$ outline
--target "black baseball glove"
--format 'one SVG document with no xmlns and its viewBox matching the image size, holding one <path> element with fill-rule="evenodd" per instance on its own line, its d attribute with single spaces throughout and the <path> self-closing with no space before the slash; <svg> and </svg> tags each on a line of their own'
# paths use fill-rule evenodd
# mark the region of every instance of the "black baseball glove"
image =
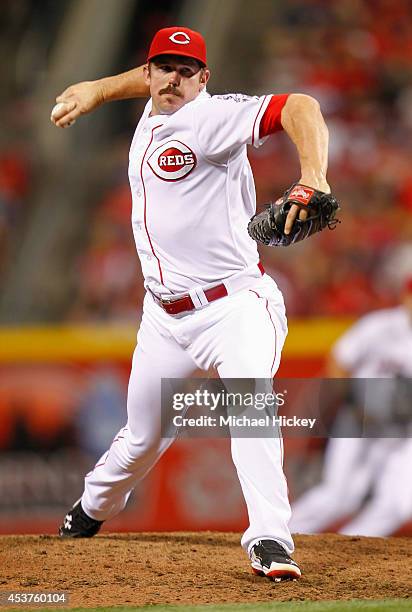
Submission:
<svg viewBox="0 0 412 612">
<path fill-rule="evenodd" d="M 326 227 L 334 229 L 339 220 L 334 217 L 340 209 L 339 204 L 334 196 L 296 182 L 275 203 L 271 203 L 264 211 L 252 217 L 248 225 L 249 235 L 255 240 L 269 246 L 287 246 L 293 243 L 303 240 L 309 236 L 322 230 Z M 290 209 L 293 204 L 307 211 L 308 215 L 305 220 L 295 219 L 291 231 L 288 235 L 284 234 L 286 219 Z"/>
</svg>

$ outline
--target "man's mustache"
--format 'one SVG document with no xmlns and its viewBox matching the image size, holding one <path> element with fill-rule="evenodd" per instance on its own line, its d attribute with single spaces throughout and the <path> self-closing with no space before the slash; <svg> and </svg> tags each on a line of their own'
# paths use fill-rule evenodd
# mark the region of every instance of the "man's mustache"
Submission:
<svg viewBox="0 0 412 612">
<path fill-rule="evenodd" d="M 165 94 L 173 94 L 177 96 L 181 97 L 181 94 L 179 90 L 172 86 L 168 86 L 168 87 L 161 90 L 160 91 L 159 93 L 160 95 Z"/>
</svg>

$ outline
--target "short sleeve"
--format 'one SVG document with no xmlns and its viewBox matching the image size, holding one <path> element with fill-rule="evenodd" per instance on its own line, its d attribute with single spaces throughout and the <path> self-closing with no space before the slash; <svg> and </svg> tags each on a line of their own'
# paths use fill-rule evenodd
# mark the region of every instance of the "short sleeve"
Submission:
<svg viewBox="0 0 412 612">
<path fill-rule="evenodd" d="M 279 95 L 272 95 L 269 103 L 264 113 L 260 122 L 260 138 L 262 138 L 283 129 L 281 118 L 283 108 L 290 94 L 281 94 Z"/>
<path fill-rule="evenodd" d="M 214 96 L 202 102 L 194 108 L 194 121 L 199 145 L 205 156 L 209 158 L 218 160 L 227 157 L 231 151 L 243 145 L 248 144 L 258 147 L 264 142 L 265 138 L 260 138 L 260 122 L 271 99 L 272 95 L 251 97 L 241 94 L 229 94 L 220 96 Z"/>
</svg>

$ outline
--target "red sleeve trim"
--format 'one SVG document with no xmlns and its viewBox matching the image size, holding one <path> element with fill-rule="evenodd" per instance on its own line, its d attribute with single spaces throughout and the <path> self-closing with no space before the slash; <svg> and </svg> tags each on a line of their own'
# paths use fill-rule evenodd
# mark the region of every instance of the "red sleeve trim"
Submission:
<svg viewBox="0 0 412 612">
<path fill-rule="evenodd" d="M 280 94 L 278 95 L 272 95 L 271 99 L 260 121 L 259 137 L 262 138 L 283 129 L 281 122 L 281 112 L 288 98 L 289 94 Z"/>
</svg>

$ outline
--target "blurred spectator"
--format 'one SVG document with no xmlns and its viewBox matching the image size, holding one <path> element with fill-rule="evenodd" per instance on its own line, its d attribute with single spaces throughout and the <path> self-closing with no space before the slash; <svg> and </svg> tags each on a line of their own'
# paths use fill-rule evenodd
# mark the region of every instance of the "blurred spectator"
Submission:
<svg viewBox="0 0 412 612">
<path fill-rule="evenodd" d="M 76 420 L 77 436 L 80 448 L 96 459 L 109 447 L 113 439 L 113 432 L 119 431 L 125 420 L 126 404 L 125 381 L 120 379 L 118 372 L 108 367 L 97 369 L 95 373 L 90 373 L 76 414 Z"/>
<path fill-rule="evenodd" d="M 21 220 L 21 216 L 25 201 L 29 191 L 30 179 L 29 163 L 24 153 L 15 148 L 11 147 L 0 151 L 0 277 L 3 270 L 8 252 L 9 246 L 12 242 L 15 233 Z"/>
</svg>

